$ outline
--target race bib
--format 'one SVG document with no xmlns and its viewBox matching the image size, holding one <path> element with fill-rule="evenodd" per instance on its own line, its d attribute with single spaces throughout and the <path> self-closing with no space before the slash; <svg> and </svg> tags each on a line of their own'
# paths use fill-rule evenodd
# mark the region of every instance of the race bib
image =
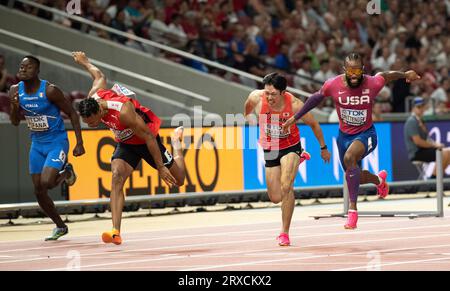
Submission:
<svg viewBox="0 0 450 291">
<path fill-rule="evenodd" d="M 282 131 L 282 127 L 279 125 L 268 124 L 264 125 L 264 131 L 267 137 L 276 138 L 276 139 L 285 138 L 289 136 L 290 134 L 290 128 L 289 128 L 287 133 L 283 133 Z"/>
<path fill-rule="evenodd" d="M 114 85 L 111 89 L 119 95 L 124 95 L 128 97 L 135 98 L 136 98 L 136 94 L 132 91 L 125 87 L 119 84 L 114 84 Z"/>
<path fill-rule="evenodd" d="M 120 130 L 112 129 L 111 127 L 111 130 L 114 134 L 117 140 L 121 141 L 121 142 L 125 141 L 133 136 L 134 134 L 133 130 L 129 129 L 129 128 L 124 130 Z"/>
<path fill-rule="evenodd" d="M 341 108 L 340 111 L 341 120 L 345 123 L 352 126 L 360 126 L 366 123 L 367 119 L 367 110 L 346 109 Z"/>
<path fill-rule="evenodd" d="M 45 131 L 49 129 L 49 126 L 48 121 L 46 116 L 25 116 L 28 127 L 31 131 Z"/>
</svg>

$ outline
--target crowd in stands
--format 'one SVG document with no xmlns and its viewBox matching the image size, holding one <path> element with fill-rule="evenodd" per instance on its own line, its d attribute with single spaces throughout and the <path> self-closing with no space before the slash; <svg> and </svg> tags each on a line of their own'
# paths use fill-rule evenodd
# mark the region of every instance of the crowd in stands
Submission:
<svg viewBox="0 0 450 291">
<path fill-rule="evenodd" d="M 121 31 L 186 51 L 199 56 L 260 76 L 275 70 L 285 73 L 291 86 L 312 93 L 320 89 L 322 83 L 327 79 L 342 73 L 343 58 L 352 51 L 363 54 L 366 74 L 374 74 L 380 71 L 414 69 L 422 76 L 421 81 L 411 84 L 400 80 L 386 86 L 377 98 L 376 113 L 404 112 L 408 107 L 405 101 L 407 97 L 420 96 L 432 101 L 435 105 L 428 113 L 437 114 L 450 112 L 450 0 L 380 0 L 381 10 L 379 14 L 368 15 L 367 0 L 147 0 L 82 0 L 82 17 Z M 25 5 L 15 7 L 74 29 L 88 29 L 87 33 L 156 55 L 165 57 L 207 73 L 218 74 L 228 79 L 251 86 L 257 85 L 252 81 L 227 73 L 193 60 L 156 50 L 152 46 L 140 43 L 128 36 L 116 35 L 103 29 L 87 28 L 67 17 L 56 15 Z M 36 0 L 42 4 L 65 10 L 67 1 Z M 322 109 L 333 111 L 332 101 L 328 100 L 322 104 Z"/>
</svg>

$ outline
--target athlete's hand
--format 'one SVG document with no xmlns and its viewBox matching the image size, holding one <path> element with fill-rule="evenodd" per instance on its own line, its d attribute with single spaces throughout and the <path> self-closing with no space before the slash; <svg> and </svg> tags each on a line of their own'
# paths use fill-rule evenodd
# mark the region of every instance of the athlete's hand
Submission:
<svg viewBox="0 0 450 291">
<path fill-rule="evenodd" d="M 405 73 L 406 82 L 408 83 L 418 80 L 422 79 L 421 78 L 415 71 L 411 70 L 406 72 Z"/>
<path fill-rule="evenodd" d="M 329 163 L 330 162 L 331 154 L 327 149 L 323 149 L 325 150 L 321 150 L 321 158 L 323 159 L 325 163 Z"/>
<path fill-rule="evenodd" d="M 88 63 L 89 61 L 87 57 L 84 52 L 78 51 L 74 52 L 72 52 L 72 55 L 75 62 L 81 65 Z"/>
<path fill-rule="evenodd" d="M 85 152 L 85 150 L 83 144 L 77 144 L 73 150 L 73 156 L 78 157 L 78 156 L 82 156 Z"/>
<path fill-rule="evenodd" d="M 164 182 L 170 187 L 172 187 L 176 186 L 177 182 L 167 167 L 163 166 L 158 169 L 159 175 Z"/>
<path fill-rule="evenodd" d="M 13 96 L 10 100 L 11 104 L 16 107 L 19 107 L 19 95 L 18 91 L 16 91 Z"/>
<path fill-rule="evenodd" d="M 287 133 L 288 133 L 290 128 L 296 121 L 294 116 L 290 117 L 282 126 L 282 132 L 286 134 Z"/>
</svg>

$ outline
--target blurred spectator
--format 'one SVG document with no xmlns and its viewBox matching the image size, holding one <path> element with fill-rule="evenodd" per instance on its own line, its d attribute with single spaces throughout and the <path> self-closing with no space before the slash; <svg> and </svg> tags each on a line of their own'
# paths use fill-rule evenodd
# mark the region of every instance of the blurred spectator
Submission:
<svg viewBox="0 0 450 291">
<path fill-rule="evenodd" d="M 428 130 L 423 119 L 424 112 L 427 110 L 428 104 L 422 97 L 415 97 L 413 103 L 413 107 L 411 116 L 407 120 L 404 127 L 404 138 L 410 161 L 420 161 L 428 163 L 436 161 L 436 149 L 443 149 L 443 168 L 446 169 L 450 163 L 450 148 L 444 148 L 444 144 L 437 143 L 430 139 Z M 434 168 L 432 178 L 436 178 L 436 168 Z"/>
<path fill-rule="evenodd" d="M 8 89 L 6 85 L 8 76 L 8 74 L 7 70 L 5 66 L 5 59 L 3 55 L 0 55 L 0 92 L 7 92 L 7 88 Z"/>
<path fill-rule="evenodd" d="M 338 1 L 328 0 L 229 0 L 91 0 L 83 2 L 84 17 L 118 29 L 123 32 L 130 31 L 139 36 L 186 51 L 193 51 L 197 54 L 237 68 L 243 68 L 249 41 L 258 44 L 258 59 L 283 71 L 296 87 L 311 92 L 316 89 L 311 81 L 312 75 L 323 83 L 325 73 L 321 61 L 327 59 L 334 74 L 340 73 L 343 59 L 346 54 L 354 51 L 363 54 L 366 74 L 374 74 L 376 70 L 400 70 L 415 69 L 419 74 L 429 76 L 418 85 L 411 86 L 401 79 L 389 85 L 391 105 L 394 112 L 405 112 L 405 99 L 412 94 L 429 97 L 434 93 L 443 79 L 449 77 L 448 72 L 450 65 L 450 0 L 382 1 L 382 11 L 380 15 L 368 16 L 366 11 L 367 1 L 342 0 Z M 27 5 L 18 6 L 27 13 L 80 29 L 80 25 L 76 22 Z M 94 28 L 91 33 L 100 37 L 113 40 L 138 49 L 150 50 L 126 37 L 119 37 Z M 64 10 L 64 1 L 37 0 L 38 3 Z M 223 73 L 219 70 L 209 69 L 210 73 Z M 387 101 L 383 101 L 382 112 L 386 110 Z M 167 54 L 161 54 L 175 60 L 180 59 Z M 182 61 L 187 65 L 193 65 L 188 62 Z"/>
<path fill-rule="evenodd" d="M 335 77 L 337 75 L 331 70 L 330 65 L 330 61 L 327 59 L 325 59 L 320 61 L 320 70 L 315 73 L 314 75 L 314 79 L 321 82 L 322 83 L 331 78 Z M 320 83 L 319 86 L 321 86 Z"/>
<path fill-rule="evenodd" d="M 187 36 L 181 24 L 182 20 L 181 15 L 176 13 L 172 13 L 172 19 L 169 25 L 168 30 L 169 34 L 173 34 L 171 35 L 178 41 L 180 46 L 184 46 L 186 44 L 187 40 Z"/>
<path fill-rule="evenodd" d="M 54 13 L 52 17 L 52 21 L 67 27 L 71 27 L 72 23 L 70 19 L 62 15 Z M 65 11 L 66 7 L 66 1 L 62 0 L 57 0 L 55 9 L 56 8 L 62 11 Z"/>
<path fill-rule="evenodd" d="M 126 12 L 123 8 L 122 10 L 118 10 L 116 14 L 114 19 L 112 21 L 112 28 L 116 29 L 123 32 L 127 32 L 128 29 L 126 23 L 125 25 Z M 119 42 L 120 43 L 125 44 L 127 40 L 127 37 L 120 35 L 113 34 L 113 39 Z"/>
<path fill-rule="evenodd" d="M 307 56 L 306 56 L 302 58 L 301 64 L 301 68 L 296 72 L 296 76 L 294 78 L 294 86 L 299 89 L 309 92 L 313 92 L 314 91 L 314 87 L 312 81 L 311 82 L 312 77 L 311 68 L 311 58 Z"/>
<path fill-rule="evenodd" d="M 436 113 L 439 114 L 447 113 L 448 112 L 446 104 L 449 99 L 450 95 L 450 80 L 449 78 L 445 78 L 443 79 L 442 79 L 439 87 L 435 90 L 433 92 L 430 97 L 433 100 L 436 107 Z"/>
<path fill-rule="evenodd" d="M 283 43 L 281 46 L 280 52 L 275 56 L 275 62 L 274 64 L 275 68 L 280 69 L 286 71 L 290 71 L 291 66 L 288 54 L 289 52 L 289 47 L 287 43 Z"/>
<path fill-rule="evenodd" d="M 5 60 L 4 56 L 0 54 L 0 92 L 8 92 L 10 86 L 17 83 L 16 77 L 9 74 L 6 68 Z"/>
<path fill-rule="evenodd" d="M 382 102 L 376 100 L 374 104 L 374 106 L 372 112 L 372 120 L 375 122 L 379 122 L 383 121 L 383 117 L 380 115 L 383 113 Z"/>
</svg>

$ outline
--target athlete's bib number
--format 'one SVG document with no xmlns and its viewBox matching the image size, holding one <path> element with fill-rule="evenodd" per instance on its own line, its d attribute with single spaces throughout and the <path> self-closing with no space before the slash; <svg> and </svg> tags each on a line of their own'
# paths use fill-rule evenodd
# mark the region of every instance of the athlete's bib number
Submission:
<svg viewBox="0 0 450 291">
<path fill-rule="evenodd" d="M 123 131 L 112 129 L 110 130 L 113 131 L 113 132 L 117 140 L 122 141 L 122 142 L 132 137 L 134 134 L 133 130 L 129 129 L 121 130 Z"/>
<path fill-rule="evenodd" d="M 289 136 L 290 134 L 290 127 L 287 132 L 287 133 L 282 132 L 282 128 L 280 125 L 266 124 L 264 127 L 264 131 L 266 134 L 266 136 L 273 138 L 285 138 Z"/>
<path fill-rule="evenodd" d="M 35 131 L 45 131 L 49 129 L 49 126 L 48 121 L 46 116 L 25 116 L 27 124 L 30 130 Z"/>
<path fill-rule="evenodd" d="M 360 126 L 366 123 L 367 119 L 367 110 L 363 110 L 345 109 L 341 108 L 340 110 L 341 116 L 342 121 L 347 124 L 353 126 Z"/>
</svg>

